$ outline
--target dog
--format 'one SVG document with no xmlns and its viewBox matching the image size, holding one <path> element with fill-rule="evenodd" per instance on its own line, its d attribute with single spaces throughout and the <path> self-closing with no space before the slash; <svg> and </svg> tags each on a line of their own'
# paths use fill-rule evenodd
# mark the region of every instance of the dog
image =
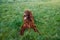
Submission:
<svg viewBox="0 0 60 40">
<path fill-rule="evenodd" d="M 21 28 L 20 35 L 23 35 L 25 30 L 31 28 L 36 32 L 40 33 L 39 32 L 37 29 L 35 24 L 34 23 L 34 18 L 31 11 L 27 10 L 25 10 L 23 18 L 23 22 L 24 22 Z"/>
</svg>

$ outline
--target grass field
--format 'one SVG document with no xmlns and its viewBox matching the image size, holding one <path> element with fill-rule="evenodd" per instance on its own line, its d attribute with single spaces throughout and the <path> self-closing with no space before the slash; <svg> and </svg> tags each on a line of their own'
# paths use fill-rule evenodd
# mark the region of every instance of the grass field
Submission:
<svg viewBox="0 0 60 40">
<path fill-rule="evenodd" d="M 11 2 L 1 2 L 0 5 L 0 40 L 60 40 L 60 0 L 56 0 L 46 1 L 40 1 L 36 0 L 34 1 L 26 1 L 22 2 L 24 1 L 20 2 L 19 1 Z M 19 33 L 21 28 L 22 23 L 23 25 L 23 20 L 22 20 L 23 18 L 23 14 L 25 10 L 26 9 L 30 9 L 32 11 L 34 18 L 34 20 L 38 30 L 43 34 L 39 35 L 37 35 L 39 34 L 35 32 L 31 29 L 30 28 L 30 33 L 27 29 L 25 32 L 23 36 L 22 37 Z"/>
</svg>

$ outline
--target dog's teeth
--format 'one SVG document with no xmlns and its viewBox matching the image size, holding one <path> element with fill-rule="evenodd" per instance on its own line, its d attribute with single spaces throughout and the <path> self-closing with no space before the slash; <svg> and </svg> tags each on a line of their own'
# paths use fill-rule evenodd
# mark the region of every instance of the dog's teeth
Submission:
<svg viewBox="0 0 60 40">
<path fill-rule="evenodd" d="M 24 20 L 28 18 L 24 17 Z"/>
</svg>

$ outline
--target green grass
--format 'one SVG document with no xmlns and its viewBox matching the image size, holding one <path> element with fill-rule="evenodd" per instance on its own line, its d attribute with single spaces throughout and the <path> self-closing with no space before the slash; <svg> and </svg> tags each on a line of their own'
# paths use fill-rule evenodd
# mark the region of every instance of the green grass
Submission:
<svg viewBox="0 0 60 40">
<path fill-rule="evenodd" d="M 60 27 L 59 29 L 60 23 L 60 1 L 58 0 L 57 1 L 53 1 L 43 2 L 44 1 L 40 2 L 23 2 L 19 3 L 21 2 L 6 3 L 1 3 L 0 6 L 0 40 L 60 40 Z M 30 9 L 32 11 L 34 18 L 34 20 L 38 30 L 43 34 L 39 35 L 37 34 L 39 33 L 34 32 L 31 28 L 30 33 L 27 29 L 25 32 L 23 36 L 22 37 L 19 33 L 21 28 L 21 26 L 23 23 L 23 14 L 25 9 Z"/>
</svg>

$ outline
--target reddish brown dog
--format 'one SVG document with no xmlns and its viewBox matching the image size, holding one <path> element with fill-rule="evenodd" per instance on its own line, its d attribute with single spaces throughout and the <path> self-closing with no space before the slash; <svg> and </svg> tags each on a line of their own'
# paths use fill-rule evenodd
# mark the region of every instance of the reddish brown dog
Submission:
<svg viewBox="0 0 60 40">
<path fill-rule="evenodd" d="M 24 13 L 23 19 L 24 23 L 22 26 L 20 33 L 22 36 L 24 33 L 25 29 L 27 29 L 32 28 L 34 31 L 39 33 L 37 29 L 35 24 L 34 23 L 34 19 L 32 15 L 32 12 L 28 10 L 27 9 Z"/>
</svg>

